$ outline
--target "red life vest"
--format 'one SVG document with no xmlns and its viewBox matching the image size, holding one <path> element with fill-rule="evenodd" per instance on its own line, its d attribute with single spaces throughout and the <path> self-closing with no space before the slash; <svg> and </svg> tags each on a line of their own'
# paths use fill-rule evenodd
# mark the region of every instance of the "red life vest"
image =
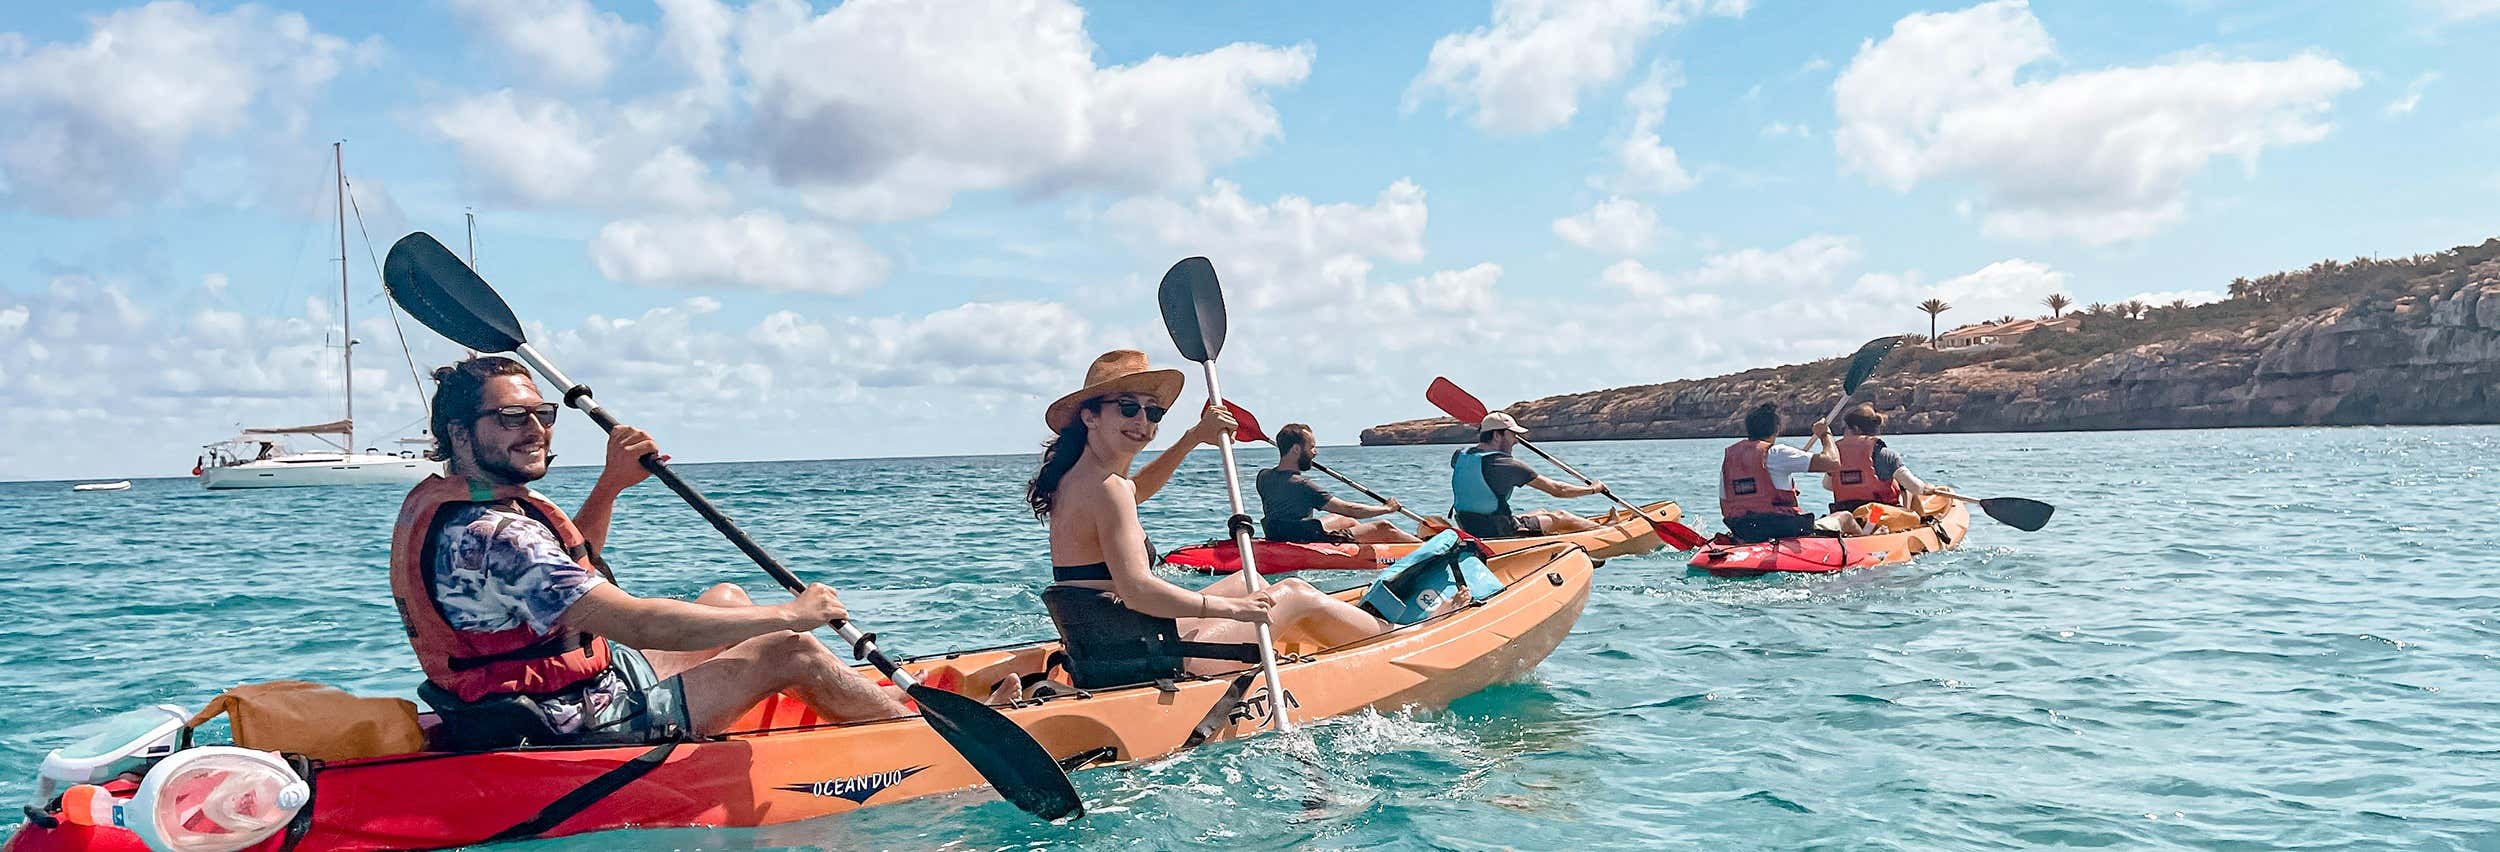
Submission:
<svg viewBox="0 0 2500 852">
<path fill-rule="evenodd" d="M 1844 436 L 1836 441 L 1840 460 L 1840 469 L 1826 476 L 1826 486 L 1831 492 L 1835 503 L 1862 501 L 1898 504 L 1902 496 L 1900 488 L 1890 479 L 1879 477 L 1874 469 L 1874 454 L 1879 444 L 1878 438 L 1870 436 Z"/>
<path fill-rule="evenodd" d="M 604 640 L 586 633 L 562 632 L 542 638 L 524 624 L 506 630 L 483 632 L 455 630 L 445 620 L 429 579 L 428 558 L 434 524 L 442 510 L 466 504 L 517 500 L 529 515 L 553 531 L 569 556 L 587 569 L 596 571 L 583 536 L 567 515 L 541 495 L 522 486 L 496 486 L 436 474 L 417 484 L 404 501 L 393 537 L 389 566 L 392 593 L 420 665 L 431 682 L 470 703 L 492 695 L 545 695 L 559 692 L 598 675 L 610 667 L 609 646 Z"/>
<path fill-rule="evenodd" d="M 1770 443 L 1745 439 L 1731 445 L 1725 450 L 1721 470 L 1720 508 L 1724 519 L 1761 514 L 1801 514 L 1796 490 L 1782 490 L 1772 479 L 1767 464 Z"/>
</svg>

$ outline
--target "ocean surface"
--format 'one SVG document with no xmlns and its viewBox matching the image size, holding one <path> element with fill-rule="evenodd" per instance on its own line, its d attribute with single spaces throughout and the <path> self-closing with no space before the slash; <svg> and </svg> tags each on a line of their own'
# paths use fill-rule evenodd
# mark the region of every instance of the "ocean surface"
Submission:
<svg viewBox="0 0 2500 852">
<path fill-rule="evenodd" d="M 623 832 L 527 844 L 537 850 L 748 848 L 1499 849 L 2500 848 L 2500 427 L 1904 436 L 1892 442 L 1923 477 L 1981 496 L 2035 496 L 2061 508 L 2048 529 L 2026 534 L 1977 517 L 1966 548 L 1906 564 L 1823 576 L 1713 579 L 1668 553 L 1610 561 L 1576 630 L 1533 676 L 1440 708 L 1343 718 L 1138 766 L 1077 775 L 1093 814 L 1066 826 L 1038 824 L 986 793 L 904 803 L 831 820 L 756 830 Z M 160 701 L 195 706 L 234 683 L 304 677 L 367 693 L 411 696 L 418 677 L 386 593 L 385 562 L 396 488 L 205 492 L 189 480 L 142 480 L 128 493 L 71 494 L 66 483 L 0 483 L 0 800 L 22 801 L 41 757 L 111 712 Z M 906 655 L 1050 635 L 1036 593 L 1047 574 L 1043 531 L 1020 502 L 1029 456 L 685 465 L 682 471 L 804 576 L 837 584 L 858 619 Z M 767 593 L 772 585 L 655 481 L 630 492 L 616 519 L 609 559 L 637 594 L 689 595 L 724 579 Z M 1711 530 L 1719 441 L 1560 443 L 1548 448 L 1635 500 L 1677 499 Z M 1164 549 L 1219 535 L 1225 510 L 1215 453 L 1202 450 L 1144 513 L 1149 532 Z M 1324 448 L 1322 460 L 1422 509 L 1446 504 L 1445 448 Z M 564 504 L 578 502 L 596 471 L 562 468 L 543 485 Z M 1310 575 L 1329 588 L 1368 577 Z M 1244 473 L 1274 454 L 1244 451 Z"/>
</svg>

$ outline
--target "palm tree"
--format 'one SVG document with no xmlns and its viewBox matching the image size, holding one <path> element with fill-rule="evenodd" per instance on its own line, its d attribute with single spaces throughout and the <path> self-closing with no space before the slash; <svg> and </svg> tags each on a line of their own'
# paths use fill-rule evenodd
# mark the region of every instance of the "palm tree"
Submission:
<svg viewBox="0 0 2500 852">
<path fill-rule="evenodd" d="M 2229 297 L 2233 299 L 2239 299 L 2248 297 L 2254 294 L 2256 288 L 2246 277 L 2237 277 L 2230 284 L 2228 289 Z"/>
<path fill-rule="evenodd" d="M 2141 319 L 2149 307 L 2139 300 L 2132 299 L 2118 305 L 2121 314 L 2132 319 Z"/>
<path fill-rule="evenodd" d="M 1918 304 L 1916 308 L 1930 315 L 1931 321 L 1931 331 L 1929 337 L 1930 349 L 1936 348 L 1937 316 L 1952 308 L 1949 304 L 1939 299 L 1931 298 Z"/>
<path fill-rule="evenodd" d="M 2187 300 L 2183 298 L 2175 299 L 2168 303 L 2167 308 L 2174 311 L 2186 309 L 2191 306 Z"/>
<path fill-rule="evenodd" d="M 2070 298 L 2061 293 L 2053 293 L 2043 299 L 2042 303 L 2052 309 L 2052 319 L 2056 319 L 2062 316 L 2062 310 L 2073 304 Z"/>
<path fill-rule="evenodd" d="M 2105 303 L 2094 302 L 2085 307 L 2082 312 L 2088 315 L 2097 317 L 2106 315 L 2111 311 L 2111 307 Z"/>
</svg>

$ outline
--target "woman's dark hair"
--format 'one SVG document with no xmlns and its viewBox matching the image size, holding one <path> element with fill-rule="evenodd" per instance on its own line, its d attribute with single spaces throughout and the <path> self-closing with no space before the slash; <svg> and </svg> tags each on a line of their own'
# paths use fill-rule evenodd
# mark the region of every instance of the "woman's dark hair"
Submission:
<svg viewBox="0 0 2500 852">
<path fill-rule="evenodd" d="M 1044 445 L 1042 468 L 1028 484 L 1026 498 L 1036 518 L 1047 522 L 1061 481 L 1082 456 L 1088 442 L 1089 431 L 1081 415 L 1082 410 L 1098 404 L 1099 400 L 1089 400 L 1078 407 L 1081 414 Z"/>
<path fill-rule="evenodd" d="M 1862 434 L 1871 436 L 1880 434 L 1881 430 L 1887 419 L 1884 415 L 1876 411 L 1872 405 L 1862 403 L 1844 414 L 1843 418 L 1845 426 Z"/>
<path fill-rule="evenodd" d="M 430 425 L 434 442 L 428 458 L 438 461 L 450 460 L 452 444 L 451 431 L 454 424 L 466 429 L 477 415 L 484 383 L 495 377 L 509 375 L 528 376 L 527 368 L 515 360 L 499 356 L 475 356 L 454 364 L 437 368 L 431 375 L 438 385 L 432 397 Z"/>
<path fill-rule="evenodd" d="M 1748 438 L 1752 440 L 1774 440 L 1782 431 L 1781 419 L 1775 404 L 1766 402 L 1759 405 L 1750 411 L 1744 419 Z"/>
</svg>

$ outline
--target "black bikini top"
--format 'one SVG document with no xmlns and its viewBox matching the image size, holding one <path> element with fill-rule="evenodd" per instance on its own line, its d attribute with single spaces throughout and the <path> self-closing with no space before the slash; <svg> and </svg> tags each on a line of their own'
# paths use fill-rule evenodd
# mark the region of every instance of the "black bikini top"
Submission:
<svg viewBox="0 0 2500 852">
<path fill-rule="evenodd" d="M 1053 565 L 1053 582 L 1096 581 L 1110 582 L 1112 578 L 1106 562 L 1096 562 L 1091 564 L 1071 566 L 1063 566 Z"/>
</svg>

